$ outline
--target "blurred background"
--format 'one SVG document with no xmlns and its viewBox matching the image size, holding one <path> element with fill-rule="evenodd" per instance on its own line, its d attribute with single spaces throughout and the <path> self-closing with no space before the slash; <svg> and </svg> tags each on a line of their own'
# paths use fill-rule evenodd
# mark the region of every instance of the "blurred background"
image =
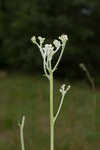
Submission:
<svg viewBox="0 0 100 150">
<path fill-rule="evenodd" d="M 59 91 L 60 85 L 64 82 L 71 85 L 72 87 L 65 99 L 62 110 L 56 124 L 55 135 L 55 149 L 60 150 L 98 150 L 100 146 L 100 109 L 99 111 L 100 103 L 100 42 L 99 38 L 100 30 L 100 0 L 71 0 L 69 1 L 65 0 L 59 1 L 61 0 L 0 0 L 0 150 L 4 149 L 13 150 L 20 150 L 19 128 L 18 123 L 21 119 L 23 114 L 26 115 L 25 130 L 25 137 L 26 149 L 44 150 L 49 149 L 49 90 L 48 81 L 43 76 L 42 59 L 38 49 L 30 40 L 33 35 L 45 37 L 49 43 L 51 42 L 62 34 L 67 34 L 69 38 L 68 42 L 67 42 L 63 57 L 55 74 L 54 103 L 55 113 L 57 110 L 60 97 Z M 90 74 L 96 88 L 93 88 L 86 74 L 79 66 L 80 63 L 84 63 Z"/>
</svg>

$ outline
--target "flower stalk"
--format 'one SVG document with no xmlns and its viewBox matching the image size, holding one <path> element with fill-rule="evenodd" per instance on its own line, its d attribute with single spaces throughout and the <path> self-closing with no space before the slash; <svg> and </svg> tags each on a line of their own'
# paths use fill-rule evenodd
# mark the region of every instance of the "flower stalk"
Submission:
<svg viewBox="0 0 100 150">
<path fill-rule="evenodd" d="M 60 112 L 63 102 L 65 96 L 67 92 L 70 88 L 70 85 L 68 85 L 67 89 L 64 83 L 63 85 L 62 85 L 60 89 L 61 94 L 62 96 L 61 95 L 61 100 L 56 114 L 54 116 L 53 99 L 54 90 L 53 87 L 53 74 L 55 70 L 56 70 L 61 59 L 63 54 L 66 43 L 68 39 L 67 35 L 61 35 L 59 38 L 59 40 L 55 40 L 54 39 L 53 44 L 44 44 L 45 38 L 40 37 L 40 36 L 38 37 L 39 43 L 38 43 L 36 38 L 34 35 L 31 39 L 33 43 L 37 45 L 39 49 L 43 59 L 43 66 L 45 75 L 48 79 L 49 80 L 50 92 L 50 150 L 54 150 L 54 130 L 55 122 Z M 61 50 L 60 53 L 60 54 L 56 63 L 52 68 L 52 60 L 55 53 L 58 52 L 59 48 Z"/>
<path fill-rule="evenodd" d="M 54 150 L 54 117 L 53 104 L 53 74 L 54 73 L 50 72 L 50 82 L 49 80 L 50 84 L 50 150 Z"/>
<path fill-rule="evenodd" d="M 24 141 L 23 130 L 24 128 L 25 116 L 22 117 L 22 121 L 23 122 L 19 123 L 20 131 L 20 135 L 21 145 L 21 149 L 24 150 L 25 150 Z"/>
</svg>

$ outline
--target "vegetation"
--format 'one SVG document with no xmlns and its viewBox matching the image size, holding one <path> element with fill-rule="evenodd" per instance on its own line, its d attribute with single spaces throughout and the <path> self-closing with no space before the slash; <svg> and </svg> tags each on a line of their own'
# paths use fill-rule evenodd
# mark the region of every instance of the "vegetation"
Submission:
<svg viewBox="0 0 100 150">
<path fill-rule="evenodd" d="M 60 103 L 58 108 L 56 114 L 54 114 L 54 73 L 58 66 L 60 61 L 61 61 L 62 55 L 64 51 L 66 43 L 68 40 L 68 36 L 63 34 L 64 35 L 59 36 L 58 39 L 54 40 L 52 44 L 47 44 L 43 45 L 45 40 L 46 39 L 40 36 L 39 35 L 37 39 L 34 35 L 31 39 L 33 43 L 37 45 L 39 49 L 43 59 L 43 68 L 45 75 L 49 81 L 49 97 L 50 95 L 49 99 L 50 103 L 49 106 L 50 106 L 49 110 L 50 112 L 49 116 L 50 124 L 49 122 L 50 130 L 50 150 L 54 150 L 55 147 L 54 146 L 55 129 L 55 125 L 57 118 L 59 114 L 60 113 L 64 98 L 66 94 L 69 90 L 70 89 L 70 85 L 67 85 L 67 88 L 65 84 L 62 85 L 60 89 L 61 97 Z M 56 52 L 57 53 L 59 51 L 60 49 L 60 53 L 58 58 L 57 59 L 56 63 L 54 65 L 52 64 L 53 58 Z M 22 136 L 21 144 L 23 148 L 21 149 L 24 150 L 23 130 L 21 130 Z M 22 118 L 22 125 L 19 127 L 23 129 L 22 126 L 23 128 L 24 122 Z M 39 40 L 39 43 L 36 41 Z"/>
<path fill-rule="evenodd" d="M 58 120 L 57 121 L 55 132 L 56 139 L 55 140 L 55 149 L 60 150 L 79 150 L 83 149 L 88 150 L 97 150 L 100 145 L 100 101 L 99 103 L 100 95 L 100 88 L 97 88 L 97 83 L 100 84 L 100 50 L 99 52 L 100 45 L 99 38 L 100 32 L 99 28 L 100 24 L 99 17 L 100 19 L 100 0 L 74 0 L 70 1 L 64 0 L 63 1 L 57 0 L 20 0 L 0 0 L 0 149 L 16 150 L 20 150 L 19 129 L 18 125 L 23 115 L 26 115 L 25 131 L 24 129 L 26 148 L 28 150 L 32 148 L 38 150 L 49 149 L 49 117 L 49 107 L 48 94 L 49 88 L 47 83 L 44 79 L 37 76 L 36 73 L 42 71 L 41 59 L 37 49 L 33 47 L 30 39 L 34 34 L 48 38 L 47 42 L 62 34 L 68 34 L 69 41 L 67 47 L 65 47 L 65 53 L 58 69 L 58 75 L 65 80 L 70 79 L 75 79 L 71 90 L 66 97 Z M 82 79 L 86 74 L 94 84 L 94 80 L 91 76 L 96 79 L 96 88 L 94 93 L 88 85 L 88 84 L 82 81 Z M 55 92 L 55 100 L 54 102 L 55 114 L 59 105 L 58 96 L 57 96 L 59 92 L 55 90 L 60 86 L 62 82 L 60 77 L 60 82 L 56 81 L 54 88 Z M 10 74 L 10 71 L 17 71 L 33 72 L 33 76 L 26 75 Z M 79 67 L 79 64 L 85 64 L 87 72 L 89 69 L 90 75 Z M 79 79 L 81 82 L 78 83 Z M 76 84 L 76 79 L 78 80 Z"/>
<path fill-rule="evenodd" d="M 23 115 L 25 115 L 26 119 L 24 132 L 26 149 L 33 149 L 40 150 L 49 149 L 49 104 L 48 97 L 49 99 L 49 90 L 48 83 L 43 76 L 42 78 L 32 75 L 34 76 L 17 75 L 11 75 L 0 79 L 0 137 L 0 149 L 4 149 L 13 150 L 13 149 L 18 150 L 20 149 L 19 130 L 18 124 Z M 59 150 L 61 149 L 64 150 L 68 149 L 69 150 L 79 150 L 83 149 L 90 150 L 97 150 L 100 145 L 99 138 L 100 140 L 100 101 L 99 103 L 100 95 L 100 89 L 96 89 L 95 93 L 97 97 L 97 105 L 94 105 L 94 94 L 88 86 L 87 84 L 82 81 L 79 83 L 73 83 L 71 90 L 68 93 L 65 98 L 61 113 L 60 113 L 56 123 L 55 136 L 56 136 L 55 143 L 55 148 Z M 57 89 L 62 83 L 62 81 L 59 82 L 56 80 L 54 88 L 54 92 L 55 102 L 54 100 L 55 114 L 59 104 L 59 89 Z"/>
</svg>

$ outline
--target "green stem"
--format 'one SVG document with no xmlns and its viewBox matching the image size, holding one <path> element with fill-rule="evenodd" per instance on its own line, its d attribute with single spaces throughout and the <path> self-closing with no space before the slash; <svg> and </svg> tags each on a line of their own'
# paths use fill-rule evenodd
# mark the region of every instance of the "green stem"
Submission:
<svg viewBox="0 0 100 150">
<path fill-rule="evenodd" d="M 56 70 L 59 63 L 63 54 L 65 46 L 65 45 L 66 44 L 62 45 L 62 49 L 58 59 L 56 64 L 53 69 L 53 72 Z"/>
<path fill-rule="evenodd" d="M 59 105 L 58 110 L 54 118 L 54 124 L 60 112 L 63 102 L 65 94 L 63 94 Z"/>
<path fill-rule="evenodd" d="M 25 150 L 24 143 L 23 128 L 24 128 L 25 115 L 24 117 L 23 115 L 22 122 L 20 125 L 20 133 L 21 145 L 21 149 L 24 150 Z"/>
<path fill-rule="evenodd" d="M 54 122 L 53 109 L 53 74 L 51 70 L 50 75 L 50 150 L 54 150 Z"/>
</svg>

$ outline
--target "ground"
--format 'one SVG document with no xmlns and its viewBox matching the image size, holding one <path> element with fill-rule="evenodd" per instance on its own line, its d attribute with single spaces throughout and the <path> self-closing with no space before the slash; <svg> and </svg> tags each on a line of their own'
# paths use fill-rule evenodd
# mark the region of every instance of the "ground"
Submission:
<svg viewBox="0 0 100 150">
<path fill-rule="evenodd" d="M 19 129 L 18 124 L 24 114 L 26 116 L 24 132 L 25 140 L 25 145 L 26 149 L 45 150 L 49 149 L 49 89 L 48 80 L 42 76 L 32 75 L 33 76 L 16 74 L 10 75 L 0 77 L 0 150 L 21 150 L 20 146 Z M 69 92 L 66 96 L 64 100 L 63 106 L 56 123 L 55 130 L 55 149 L 58 150 L 99 150 L 100 144 L 100 91 L 98 88 L 94 93 L 91 89 L 87 84 L 82 81 L 78 82 L 71 83 L 71 88 Z M 59 90 L 60 86 L 63 82 L 55 80 L 54 91 L 54 108 L 56 113 L 59 104 L 60 96 Z"/>
</svg>

